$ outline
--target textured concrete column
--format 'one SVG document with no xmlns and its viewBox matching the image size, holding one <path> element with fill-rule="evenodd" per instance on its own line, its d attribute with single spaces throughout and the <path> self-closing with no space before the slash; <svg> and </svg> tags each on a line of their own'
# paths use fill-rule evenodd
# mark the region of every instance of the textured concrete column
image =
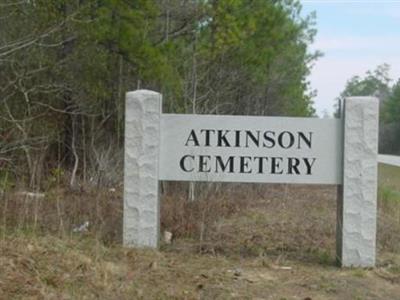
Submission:
<svg viewBox="0 0 400 300">
<path fill-rule="evenodd" d="M 371 97 L 350 97 L 345 100 L 344 107 L 344 122 L 343 185 L 339 190 L 338 204 L 337 251 L 339 262 L 342 266 L 370 267 L 375 266 L 377 205 L 377 161 L 379 104 L 378 99 Z"/>
<path fill-rule="evenodd" d="M 158 171 L 160 123 L 161 105 L 162 99 L 161 94 L 151 91 L 143 90 L 126 93 L 125 136 L 124 190 L 124 209 L 123 232 L 123 242 L 125 246 L 157 248 L 159 239 L 159 190 Z"/>
</svg>

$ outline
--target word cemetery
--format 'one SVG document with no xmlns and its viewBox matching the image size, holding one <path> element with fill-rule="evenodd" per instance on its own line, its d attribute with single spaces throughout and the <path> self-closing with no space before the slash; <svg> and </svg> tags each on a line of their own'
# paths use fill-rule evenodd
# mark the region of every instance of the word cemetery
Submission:
<svg viewBox="0 0 400 300">
<path fill-rule="evenodd" d="M 378 100 L 372 97 L 352 97 L 345 100 L 341 119 L 296 118 L 284 117 L 209 115 L 162 114 L 162 95 L 153 91 L 140 90 L 127 93 L 126 101 L 123 241 L 126 246 L 158 248 L 159 238 L 159 180 L 179 181 L 240 182 L 300 184 L 329 184 L 338 186 L 337 205 L 337 259 L 340 265 L 370 267 L 375 265 L 376 238 L 377 151 L 378 131 Z"/>
<path fill-rule="evenodd" d="M 252 173 L 263 174 L 301 174 L 312 175 L 312 167 L 316 159 L 288 157 L 289 158 L 277 157 L 257 156 L 253 157 L 247 156 L 229 156 L 226 160 L 221 156 L 200 155 L 196 157 L 193 155 L 184 155 L 180 161 L 180 169 L 186 172 L 193 172 L 193 171 L 205 173 L 235 173 L 248 174 Z"/>
<path fill-rule="evenodd" d="M 312 167 L 315 162 L 316 158 L 279 157 L 257 156 L 229 156 L 225 159 L 219 155 L 214 156 L 206 155 L 202 155 L 196 156 L 188 154 L 182 157 L 179 162 L 181 170 L 188 172 L 221 173 L 238 173 L 247 174 L 251 173 L 266 174 L 301 174 L 312 175 Z M 292 133 L 288 131 L 284 131 L 277 133 L 273 131 L 266 131 L 262 132 L 258 130 L 254 132 L 249 130 L 236 130 L 232 131 L 228 130 L 201 129 L 197 134 L 195 130 L 191 130 L 188 138 L 185 144 L 186 147 L 233 147 L 240 148 L 259 147 L 269 149 L 277 147 L 284 149 L 308 147 L 311 150 L 312 138 L 312 132 L 305 133 L 301 132 Z"/>
</svg>

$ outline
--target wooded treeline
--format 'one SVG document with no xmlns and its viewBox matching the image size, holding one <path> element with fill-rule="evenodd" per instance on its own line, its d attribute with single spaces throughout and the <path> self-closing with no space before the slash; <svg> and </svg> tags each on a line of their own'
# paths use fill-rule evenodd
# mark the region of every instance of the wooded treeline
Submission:
<svg viewBox="0 0 400 300">
<path fill-rule="evenodd" d="M 309 116 L 314 114 L 311 92 L 306 79 L 313 61 L 318 57 L 320 53 L 311 53 L 308 48 L 315 34 L 313 16 L 302 18 L 300 1 L 284 0 L 213 0 L 69 0 L 28 0 L 24 1 L 8 0 L 0 3 L 0 170 L 3 183 L 26 185 L 36 189 L 49 187 L 63 177 L 68 178 L 70 186 L 75 186 L 80 182 L 93 182 L 97 184 L 121 182 L 125 92 L 141 88 L 151 89 L 163 93 L 164 111 L 177 113 L 242 114 Z"/>
<path fill-rule="evenodd" d="M 390 66 L 387 64 L 378 65 L 374 70 L 368 70 L 364 76 L 357 75 L 348 80 L 345 88 L 337 100 L 342 101 L 345 97 L 354 96 L 373 96 L 379 99 L 380 105 L 380 119 L 379 142 L 379 153 L 388 154 L 400 155 L 400 78 L 396 81 L 389 77 Z M 336 116 L 339 115 L 337 111 Z"/>
</svg>

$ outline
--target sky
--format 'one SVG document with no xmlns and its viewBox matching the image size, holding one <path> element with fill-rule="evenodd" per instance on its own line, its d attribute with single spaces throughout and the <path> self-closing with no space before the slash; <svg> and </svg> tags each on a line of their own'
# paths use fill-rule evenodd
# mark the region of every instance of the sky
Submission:
<svg viewBox="0 0 400 300">
<path fill-rule="evenodd" d="M 315 28 L 318 32 L 311 50 L 318 50 L 323 52 L 323 57 L 319 58 L 312 69 L 309 79 L 311 83 L 311 88 L 317 90 L 317 95 L 314 99 L 317 115 L 322 116 L 326 113 L 332 114 L 333 110 L 334 100 L 343 90 L 347 81 L 355 75 L 364 76 L 367 70 L 373 70 L 379 65 L 386 63 L 391 67 L 389 75 L 393 83 L 400 78 L 400 0 L 387 1 L 383 0 L 378 1 L 358 0 L 301 0 L 304 16 L 315 10 L 317 16 Z"/>
</svg>

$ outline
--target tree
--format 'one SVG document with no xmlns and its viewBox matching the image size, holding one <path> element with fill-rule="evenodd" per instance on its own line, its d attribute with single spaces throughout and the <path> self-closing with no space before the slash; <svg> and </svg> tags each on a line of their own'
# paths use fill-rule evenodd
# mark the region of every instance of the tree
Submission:
<svg viewBox="0 0 400 300">
<path fill-rule="evenodd" d="M 345 88 L 338 99 L 341 101 L 346 97 L 355 96 L 374 96 L 378 98 L 380 102 L 380 121 L 379 144 L 379 153 L 398 153 L 400 149 L 400 80 L 393 86 L 390 85 L 391 79 L 388 74 L 391 66 L 384 64 L 379 66 L 373 71 L 368 71 L 364 78 L 357 76 L 352 77 L 347 83 Z"/>
<path fill-rule="evenodd" d="M 269 1 L 222 0 L 218 1 L 142 0 L 123 1 L 117 0 L 82 0 L 78 1 L 56 0 L 52 1 L 36 0 L 8 2 L 0 5 L 0 135 L 6 137 L 0 144 L 0 163 L 15 171 L 20 182 L 27 182 L 33 189 L 43 186 L 42 174 L 50 174 L 56 169 L 63 168 L 70 177 L 69 184 L 76 187 L 80 179 L 100 183 L 105 180 L 120 182 L 124 125 L 124 100 L 126 91 L 144 88 L 160 91 L 164 96 L 164 111 L 179 113 L 202 113 L 288 115 L 304 116 L 313 115 L 312 96 L 306 79 L 312 63 L 320 54 L 310 52 L 308 48 L 315 34 L 313 16 L 302 18 L 300 1 L 279 0 Z"/>
<path fill-rule="evenodd" d="M 348 81 L 344 90 L 340 96 L 342 98 L 352 96 L 374 96 L 378 98 L 383 102 L 389 96 L 390 92 L 390 87 L 389 85 L 391 80 L 388 74 L 390 67 L 387 63 L 376 67 L 375 71 L 367 71 L 365 77 L 363 78 L 356 76 L 353 77 Z"/>
<path fill-rule="evenodd" d="M 34 164 L 39 161 L 45 161 L 44 157 L 49 156 L 46 161 L 53 161 L 57 158 L 66 167 L 71 166 L 72 173 L 71 186 L 75 182 L 74 178 L 78 168 L 86 172 L 85 165 L 99 165 L 99 155 L 91 153 L 107 140 L 108 132 L 115 132 L 115 143 L 122 145 L 124 95 L 124 91 L 136 89 L 139 82 L 143 81 L 151 83 L 173 77 L 168 74 L 168 63 L 163 55 L 164 47 L 157 45 L 155 32 L 158 9 L 152 1 L 134 1 L 130 3 L 110 0 L 98 2 L 92 1 L 39 1 L 23 1 L 5 7 L 4 16 L 1 20 L 0 75 L 2 79 L 0 115 L 2 119 L 1 128 L 11 128 L 7 131 L 11 144 L 18 141 L 21 145 L 20 149 L 25 155 L 26 169 L 32 186 L 38 184 L 37 174 L 41 172 Z M 94 157 L 90 163 L 84 159 Z M 13 153 L 19 158 L 18 151 Z"/>
<path fill-rule="evenodd" d="M 393 123 L 395 122 L 400 124 L 400 78 L 395 85 L 393 87 L 390 95 L 387 100 L 385 104 L 384 113 L 385 121 L 388 123 Z"/>
<path fill-rule="evenodd" d="M 197 99 L 198 112 L 238 114 L 288 115 L 310 115 L 314 113 L 311 100 L 312 95 L 309 91 L 306 78 L 310 70 L 310 64 L 318 57 L 320 53 L 309 53 L 307 46 L 312 42 L 315 32 L 313 28 L 313 16 L 303 19 L 300 16 L 301 7 L 298 1 L 235 1 L 226 0 L 206 2 L 203 9 L 205 15 L 194 29 L 191 43 L 196 46 L 191 48 L 191 55 L 195 60 L 186 59 L 184 66 L 188 75 L 184 81 L 188 84 L 183 96 L 193 102 L 194 92 Z"/>
<path fill-rule="evenodd" d="M 389 73 L 390 67 L 388 64 L 383 64 L 378 66 L 372 71 L 367 71 L 365 77 L 361 77 L 357 75 L 348 80 L 344 89 L 336 100 L 338 101 L 343 101 L 346 97 L 357 96 L 374 96 L 378 98 L 381 103 L 385 102 L 388 98 L 391 92 L 390 84 L 391 80 L 388 73 Z M 336 110 L 335 116 L 337 117 L 339 114 L 338 110 L 339 108 L 337 104 L 335 104 Z M 383 106 L 381 104 L 381 109 Z"/>
</svg>

